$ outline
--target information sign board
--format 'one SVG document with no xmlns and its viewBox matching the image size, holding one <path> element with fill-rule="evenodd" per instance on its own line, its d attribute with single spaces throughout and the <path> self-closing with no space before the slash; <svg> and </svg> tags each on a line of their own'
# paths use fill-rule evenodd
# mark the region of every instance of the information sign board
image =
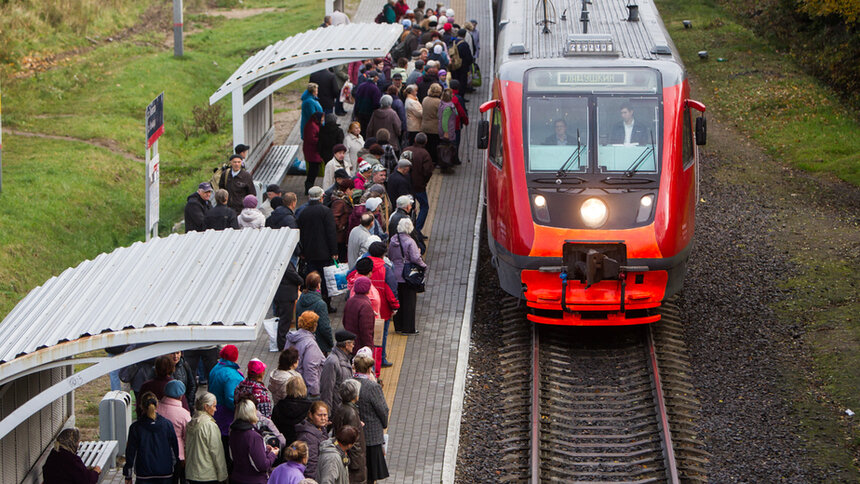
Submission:
<svg viewBox="0 0 860 484">
<path fill-rule="evenodd" d="M 162 92 L 146 107 L 146 147 L 148 150 L 164 132 L 163 115 L 163 97 L 164 93 Z"/>
</svg>

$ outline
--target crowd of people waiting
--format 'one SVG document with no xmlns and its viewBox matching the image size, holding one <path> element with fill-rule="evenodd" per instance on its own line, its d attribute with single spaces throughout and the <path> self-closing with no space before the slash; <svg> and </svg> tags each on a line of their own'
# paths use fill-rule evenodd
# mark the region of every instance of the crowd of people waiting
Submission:
<svg viewBox="0 0 860 484">
<path fill-rule="evenodd" d="M 252 178 L 244 166 L 250 147 L 239 144 L 220 173 L 188 197 L 185 212 L 186 231 L 287 227 L 301 229 L 299 244 L 274 297 L 273 310 L 278 318 L 277 343 L 280 353 L 278 368 L 266 375 L 266 364 L 251 358 L 245 375 L 240 371 L 236 346 L 208 347 L 161 356 L 111 373 L 111 389 L 118 389 L 122 380 L 135 391 L 137 420 L 130 426 L 123 473 L 127 482 L 176 483 L 294 484 L 299 483 L 370 483 L 388 477 L 384 446 L 389 411 L 378 379 L 380 368 L 390 365 L 384 352 L 391 320 L 397 332 L 408 335 L 418 334 L 415 319 L 417 295 L 421 290 L 404 277 L 406 267 L 428 268 L 422 258 L 426 245 L 422 231 L 429 211 L 427 185 L 436 167 L 449 174 L 460 162 L 458 154 L 462 127 L 470 122 L 464 108 L 480 46 L 476 20 L 459 25 L 451 8 L 427 8 L 423 0 L 413 10 L 402 0 L 388 0 L 376 22 L 401 23 L 405 31 L 389 55 L 313 73 L 302 97 L 301 129 L 308 202 L 298 207 L 298 197 L 274 184 L 267 187 L 263 203 L 259 203 Z M 62 431 L 44 467 L 45 478 L 76 476 L 82 482 L 96 483 L 100 469 L 86 469 L 76 453 L 81 434 L 73 428 Z M 348 299 L 343 311 L 343 329 L 333 332 L 328 313 L 334 312 L 323 276 L 325 266 L 347 263 Z M 354 103 L 353 120 L 344 132 L 338 123 L 346 102 Z M 338 11 L 324 19 L 323 27 L 350 22 L 347 16 Z M 320 172 L 323 176 L 322 187 L 315 185 Z M 117 354 L 132 347 L 109 349 Z"/>
</svg>

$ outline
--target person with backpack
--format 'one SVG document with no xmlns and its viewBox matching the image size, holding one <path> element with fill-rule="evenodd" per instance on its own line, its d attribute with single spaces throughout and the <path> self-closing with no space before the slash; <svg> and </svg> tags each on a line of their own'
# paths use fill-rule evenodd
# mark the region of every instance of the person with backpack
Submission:
<svg viewBox="0 0 860 484">
<path fill-rule="evenodd" d="M 396 0 L 387 0 L 386 4 L 383 7 L 381 13 L 377 15 L 375 19 L 375 23 L 383 23 L 392 24 L 397 22 L 397 16 L 396 11 L 394 5 Z"/>
<path fill-rule="evenodd" d="M 474 59 L 471 48 L 465 40 L 467 33 L 467 29 L 460 29 L 457 33 L 457 35 L 449 52 L 456 53 L 456 57 L 460 58 L 460 66 L 455 66 L 454 58 L 452 55 L 452 60 L 450 68 L 453 78 L 458 81 L 463 91 L 459 92 L 463 96 L 466 86 L 469 86 L 469 75 Z"/>
<path fill-rule="evenodd" d="M 383 152 L 379 159 L 381 165 L 390 173 L 396 165 L 398 158 L 397 152 L 394 146 L 392 145 L 390 132 L 384 128 L 380 128 L 376 133 L 378 143 Z"/>
</svg>

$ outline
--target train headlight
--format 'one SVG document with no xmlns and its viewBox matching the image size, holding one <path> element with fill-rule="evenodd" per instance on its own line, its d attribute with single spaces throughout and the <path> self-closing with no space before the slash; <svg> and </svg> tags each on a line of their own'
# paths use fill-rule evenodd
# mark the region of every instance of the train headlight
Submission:
<svg viewBox="0 0 860 484">
<path fill-rule="evenodd" d="M 654 202 L 654 194 L 648 194 L 643 196 L 640 200 L 640 204 L 636 218 L 636 222 L 643 222 L 649 219 L 651 215 Z"/>
<path fill-rule="evenodd" d="M 589 198 L 581 206 L 580 211 L 584 224 L 591 228 L 597 228 L 603 225 L 608 220 L 608 208 L 602 200 L 595 198 Z"/>
<path fill-rule="evenodd" d="M 547 206 L 547 202 L 546 198 L 542 195 L 535 195 L 533 198 L 534 212 L 536 219 L 542 222 L 549 222 L 550 218 Z"/>
</svg>

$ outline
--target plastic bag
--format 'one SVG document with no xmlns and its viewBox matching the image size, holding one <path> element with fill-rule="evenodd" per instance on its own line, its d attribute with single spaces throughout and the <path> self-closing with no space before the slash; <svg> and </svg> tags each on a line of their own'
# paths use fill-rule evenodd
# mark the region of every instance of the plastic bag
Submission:
<svg viewBox="0 0 860 484">
<path fill-rule="evenodd" d="M 481 72 L 479 67 L 477 63 L 472 63 L 470 70 L 471 83 L 472 87 L 479 87 L 482 85 L 482 81 Z"/>
<path fill-rule="evenodd" d="M 344 85 L 340 92 L 339 99 L 342 103 L 350 101 L 352 88 L 353 86 L 348 80 Z"/>
<path fill-rule="evenodd" d="M 326 286 L 330 297 L 339 295 L 347 292 L 347 276 L 349 269 L 347 264 L 339 264 L 335 261 L 333 265 L 327 266 L 323 269 Z"/>
<path fill-rule="evenodd" d="M 269 346 L 269 352 L 275 352 L 279 351 L 277 345 L 277 340 L 278 318 L 272 318 L 270 319 L 265 319 L 263 322 L 264 328 L 268 336 Z"/>
<path fill-rule="evenodd" d="M 290 164 L 288 168 L 287 174 L 292 175 L 302 175 L 306 174 L 307 169 L 306 168 L 306 163 L 304 160 L 300 160 L 296 157 Z"/>
</svg>

